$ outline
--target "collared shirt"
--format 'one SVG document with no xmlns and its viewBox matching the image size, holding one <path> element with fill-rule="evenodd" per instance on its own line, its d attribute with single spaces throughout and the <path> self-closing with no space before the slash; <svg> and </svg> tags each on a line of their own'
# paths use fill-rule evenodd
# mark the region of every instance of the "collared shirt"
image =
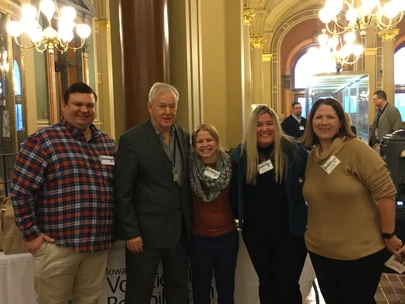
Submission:
<svg viewBox="0 0 405 304">
<path fill-rule="evenodd" d="M 296 116 L 293 114 L 291 114 L 294 119 L 299 123 L 301 122 L 302 117 L 300 116 L 301 117 Z"/>
<path fill-rule="evenodd" d="M 182 172 L 183 167 L 182 165 L 182 161 L 180 148 L 177 141 L 176 140 L 176 130 L 173 124 L 170 129 L 170 139 L 169 144 L 168 146 L 164 140 L 163 134 L 159 131 L 152 121 L 151 121 L 156 133 L 159 137 L 163 148 L 173 167 L 173 165 L 174 165 L 176 169 L 178 178 L 178 184 L 182 184 L 182 177 L 183 179 Z"/>
<path fill-rule="evenodd" d="M 72 247 L 75 251 L 86 252 L 92 252 L 104 250 L 110 248 L 115 240 L 114 223 L 113 166 L 101 163 L 101 156 L 115 156 L 116 147 L 112 138 L 94 126 L 90 125 L 91 139 L 87 142 L 82 132 L 63 120 L 51 127 L 40 130 L 25 140 L 24 144 L 18 156 L 13 176 L 11 194 L 15 215 L 16 222 L 24 237 L 28 241 L 35 240 L 42 232 L 55 239 L 55 244 L 64 247 Z"/>
</svg>

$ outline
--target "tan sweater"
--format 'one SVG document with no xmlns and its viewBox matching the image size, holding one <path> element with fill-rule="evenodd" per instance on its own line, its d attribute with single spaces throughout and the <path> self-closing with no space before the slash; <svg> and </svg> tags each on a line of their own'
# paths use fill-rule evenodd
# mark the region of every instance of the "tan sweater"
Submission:
<svg viewBox="0 0 405 304">
<path fill-rule="evenodd" d="M 318 146 L 310 154 L 307 163 L 303 193 L 308 205 L 308 225 L 305 237 L 308 250 L 324 257 L 343 260 L 354 260 L 374 253 L 384 248 L 384 243 L 381 237 L 380 223 L 376 201 L 381 198 L 386 197 L 394 199 L 396 190 L 383 161 L 380 156 L 365 143 L 357 138 L 346 140 L 339 138 L 333 141 L 328 151 L 324 151 L 320 156 Z M 321 167 L 333 154 L 341 161 L 333 171 L 329 174 Z"/>
</svg>

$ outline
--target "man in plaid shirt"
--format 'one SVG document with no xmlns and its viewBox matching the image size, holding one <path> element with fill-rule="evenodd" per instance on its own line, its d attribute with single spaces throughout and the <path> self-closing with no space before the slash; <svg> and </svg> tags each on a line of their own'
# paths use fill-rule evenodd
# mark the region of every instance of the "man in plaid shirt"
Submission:
<svg viewBox="0 0 405 304">
<path fill-rule="evenodd" d="M 94 126 L 96 94 L 89 86 L 83 83 L 74 83 L 64 92 L 64 101 L 62 105 L 63 117 L 59 123 L 38 131 L 26 139 L 17 159 L 12 182 L 12 200 L 15 213 L 15 221 L 26 241 L 26 247 L 34 257 L 34 281 L 39 304 L 66 304 L 72 297 L 75 304 L 96 303 L 103 290 L 108 251 L 115 239 L 114 222 L 113 178 L 114 158 L 116 148 L 112 138 Z"/>
</svg>

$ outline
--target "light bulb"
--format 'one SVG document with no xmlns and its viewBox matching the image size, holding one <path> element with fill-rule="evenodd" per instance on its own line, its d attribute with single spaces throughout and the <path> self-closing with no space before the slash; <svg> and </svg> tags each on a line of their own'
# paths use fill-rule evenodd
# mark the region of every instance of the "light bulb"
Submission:
<svg viewBox="0 0 405 304">
<path fill-rule="evenodd" d="M 88 38 L 91 32 L 91 28 L 86 24 L 79 24 L 77 25 L 76 26 L 76 32 L 80 38 L 84 39 Z"/>
<path fill-rule="evenodd" d="M 338 13 L 342 10 L 343 4 L 342 0 L 327 0 L 325 4 L 325 8 L 335 15 L 340 14 Z"/>
<path fill-rule="evenodd" d="M 372 11 L 379 3 L 379 0 L 362 0 L 361 9 L 367 12 L 368 12 Z"/>
<path fill-rule="evenodd" d="M 54 14 L 56 9 L 55 4 L 52 0 L 42 0 L 40 3 L 40 9 L 42 12 L 46 17 L 49 22 L 52 20 Z"/>
<path fill-rule="evenodd" d="M 356 22 L 357 20 L 357 10 L 355 9 L 349 9 L 346 13 L 346 20 L 349 21 L 349 24 L 352 24 Z"/>
<path fill-rule="evenodd" d="M 327 43 L 328 41 L 328 36 L 325 32 L 327 31 L 324 29 L 322 31 L 322 35 L 321 33 L 318 37 L 318 42 L 322 45 Z"/>
<path fill-rule="evenodd" d="M 385 3 L 385 5 L 383 7 L 383 15 L 388 18 L 391 19 L 398 15 L 399 11 L 398 7 L 396 5 L 393 1 L 392 1 Z"/>
<path fill-rule="evenodd" d="M 69 19 L 64 18 L 66 17 L 62 17 L 59 19 L 58 26 L 59 31 L 63 31 L 72 32 L 74 28 L 74 25 L 73 20 Z"/>
<path fill-rule="evenodd" d="M 324 23 L 329 23 L 334 17 L 334 15 L 329 11 L 325 8 L 322 8 L 319 12 L 319 19 Z"/>
<path fill-rule="evenodd" d="M 34 28 L 30 29 L 27 33 L 30 39 L 33 43 L 37 43 L 41 41 L 43 37 L 42 32 L 37 26 L 36 28 Z"/>
<path fill-rule="evenodd" d="M 30 5 L 24 5 L 21 10 L 23 19 L 28 19 L 35 20 L 37 16 L 37 10 L 34 6 Z"/>
<path fill-rule="evenodd" d="M 6 27 L 7 31 L 10 35 L 14 37 L 18 37 L 22 34 L 23 30 L 22 24 L 19 22 L 15 21 L 11 21 L 7 23 Z"/>
<path fill-rule="evenodd" d="M 355 33 L 350 31 L 351 32 L 347 32 L 344 36 L 344 41 L 348 44 L 350 44 L 354 42 L 356 38 L 356 37 Z"/>
<path fill-rule="evenodd" d="M 62 31 L 64 32 L 59 32 L 59 36 L 61 40 L 65 43 L 66 43 L 70 42 L 73 38 L 74 36 L 72 31 Z"/>
<path fill-rule="evenodd" d="M 356 56 L 360 56 L 364 51 L 364 47 L 361 45 L 354 45 L 353 52 L 354 55 Z"/>
<path fill-rule="evenodd" d="M 74 8 L 69 6 L 65 7 L 64 6 L 61 10 L 61 15 L 62 17 L 70 20 L 74 20 L 76 16 L 76 12 Z"/>
</svg>

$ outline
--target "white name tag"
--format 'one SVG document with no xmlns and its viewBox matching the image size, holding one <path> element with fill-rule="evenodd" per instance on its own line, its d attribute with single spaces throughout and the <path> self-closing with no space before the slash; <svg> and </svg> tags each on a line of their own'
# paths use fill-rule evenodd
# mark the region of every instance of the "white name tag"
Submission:
<svg viewBox="0 0 405 304">
<path fill-rule="evenodd" d="M 101 164 L 106 165 L 115 165 L 114 158 L 113 156 L 104 155 L 100 155 Z"/>
<path fill-rule="evenodd" d="M 299 129 L 300 130 L 305 130 L 304 126 L 300 126 Z"/>
<path fill-rule="evenodd" d="M 220 174 L 220 172 L 215 170 L 215 169 L 212 168 L 207 166 L 205 172 L 204 170 L 204 175 L 205 175 L 213 179 L 218 179 L 218 178 Z"/>
<path fill-rule="evenodd" d="M 340 162 L 339 158 L 338 160 L 333 154 L 321 167 L 329 174 L 333 171 Z"/>
<path fill-rule="evenodd" d="M 268 161 L 263 162 L 258 165 L 258 168 L 259 174 L 262 174 L 271 170 L 274 168 L 271 161 L 270 160 L 266 160 Z"/>
</svg>

